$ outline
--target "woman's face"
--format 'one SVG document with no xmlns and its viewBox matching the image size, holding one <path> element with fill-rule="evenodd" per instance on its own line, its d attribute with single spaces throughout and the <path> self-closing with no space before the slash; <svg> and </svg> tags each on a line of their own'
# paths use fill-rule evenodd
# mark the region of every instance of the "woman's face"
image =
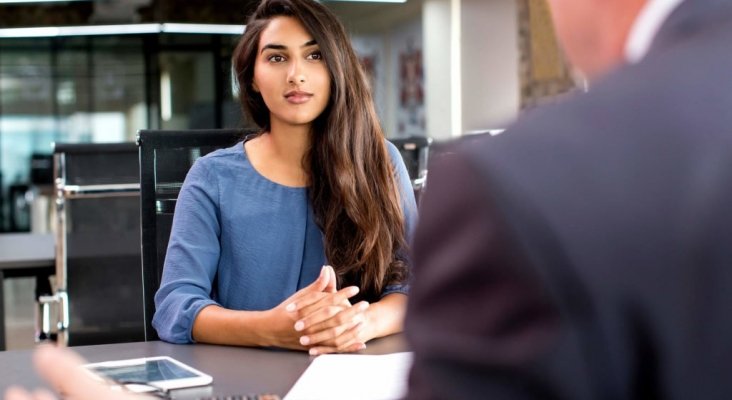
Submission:
<svg viewBox="0 0 732 400">
<path fill-rule="evenodd" d="M 272 19 L 260 35 L 254 71 L 253 84 L 254 89 L 261 94 L 266 105 L 270 112 L 271 127 L 282 126 L 309 125 L 323 112 L 329 102 L 331 80 L 328 69 L 323 59 L 318 45 L 300 22 L 296 18 L 282 16 Z"/>
</svg>

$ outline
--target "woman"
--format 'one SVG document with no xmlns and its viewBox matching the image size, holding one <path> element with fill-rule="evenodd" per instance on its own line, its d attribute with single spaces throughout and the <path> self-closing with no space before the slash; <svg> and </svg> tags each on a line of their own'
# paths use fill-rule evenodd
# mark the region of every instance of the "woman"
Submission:
<svg viewBox="0 0 732 400">
<path fill-rule="evenodd" d="M 407 261 L 405 232 L 411 232 L 416 218 L 416 206 L 406 170 L 396 148 L 384 140 L 367 82 L 343 26 L 329 10 L 313 0 L 264 0 L 253 14 L 232 58 L 244 110 L 261 129 L 261 133 L 231 148 L 218 151 L 198 160 L 190 170 L 179 196 L 161 286 L 155 298 L 157 310 L 152 323 L 163 340 L 174 342 L 197 342 L 306 349 L 312 354 L 358 351 L 368 340 L 401 331 L 406 302 Z"/>
</svg>

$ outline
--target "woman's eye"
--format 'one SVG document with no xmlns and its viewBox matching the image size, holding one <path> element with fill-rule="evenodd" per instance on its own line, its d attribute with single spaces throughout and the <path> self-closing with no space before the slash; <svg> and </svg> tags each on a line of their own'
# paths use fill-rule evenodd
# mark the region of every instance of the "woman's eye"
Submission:
<svg viewBox="0 0 732 400">
<path fill-rule="evenodd" d="M 285 59 L 283 56 L 279 55 L 271 55 L 273 56 L 269 56 L 268 59 L 270 62 L 279 63 L 284 61 Z"/>
<path fill-rule="evenodd" d="M 318 51 L 311 53 L 308 57 L 308 59 L 315 60 L 322 60 L 323 57 L 321 52 L 319 51 Z"/>
</svg>

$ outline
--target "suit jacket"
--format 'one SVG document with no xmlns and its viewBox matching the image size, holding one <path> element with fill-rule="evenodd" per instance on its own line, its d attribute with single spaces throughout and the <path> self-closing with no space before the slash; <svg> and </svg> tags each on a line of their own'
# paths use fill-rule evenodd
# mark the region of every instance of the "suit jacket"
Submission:
<svg viewBox="0 0 732 400">
<path fill-rule="evenodd" d="M 406 321 L 407 336 L 416 356 L 410 378 L 408 399 L 732 399 L 732 0 L 686 0 L 665 22 L 648 55 L 639 64 L 622 66 L 604 77 L 590 92 L 528 113 L 501 136 L 474 138 L 461 142 L 433 161 L 413 247 L 415 268 Z"/>
</svg>

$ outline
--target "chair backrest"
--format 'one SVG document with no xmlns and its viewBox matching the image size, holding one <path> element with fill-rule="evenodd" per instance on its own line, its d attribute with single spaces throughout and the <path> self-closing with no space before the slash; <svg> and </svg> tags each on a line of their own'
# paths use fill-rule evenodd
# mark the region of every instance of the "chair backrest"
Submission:
<svg viewBox="0 0 732 400">
<path fill-rule="evenodd" d="M 224 130 L 181 130 L 177 131 L 143 130 L 139 131 L 137 141 L 139 152 L 140 178 L 140 205 L 142 233 L 142 259 L 144 318 L 145 323 L 144 336 L 146 341 L 159 339 L 151 321 L 155 311 L 154 297 L 160 285 L 176 200 L 187 173 L 195 160 L 214 150 L 231 146 L 255 131 L 226 129 Z"/>
<path fill-rule="evenodd" d="M 430 146 L 432 142 L 431 138 L 420 136 L 415 136 L 406 138 L 390 139 L 400 152 L 405 164 L 410 177 L 417 201 L 426 184 L 428 162 Z"/>
<path fill-rule="evenodd" d="M 111 144 L 56 144 L 54 148 L 54 171 L 57 207 L 56 248 L 56 297 L 60 307 L 58 341 L 71 346 L 139 341 L 144 338 L 144 322 L 142 310 L 142 285 L 140 259 L 139 170 L 135 143 L 115 143 Z"/>
</svg>

